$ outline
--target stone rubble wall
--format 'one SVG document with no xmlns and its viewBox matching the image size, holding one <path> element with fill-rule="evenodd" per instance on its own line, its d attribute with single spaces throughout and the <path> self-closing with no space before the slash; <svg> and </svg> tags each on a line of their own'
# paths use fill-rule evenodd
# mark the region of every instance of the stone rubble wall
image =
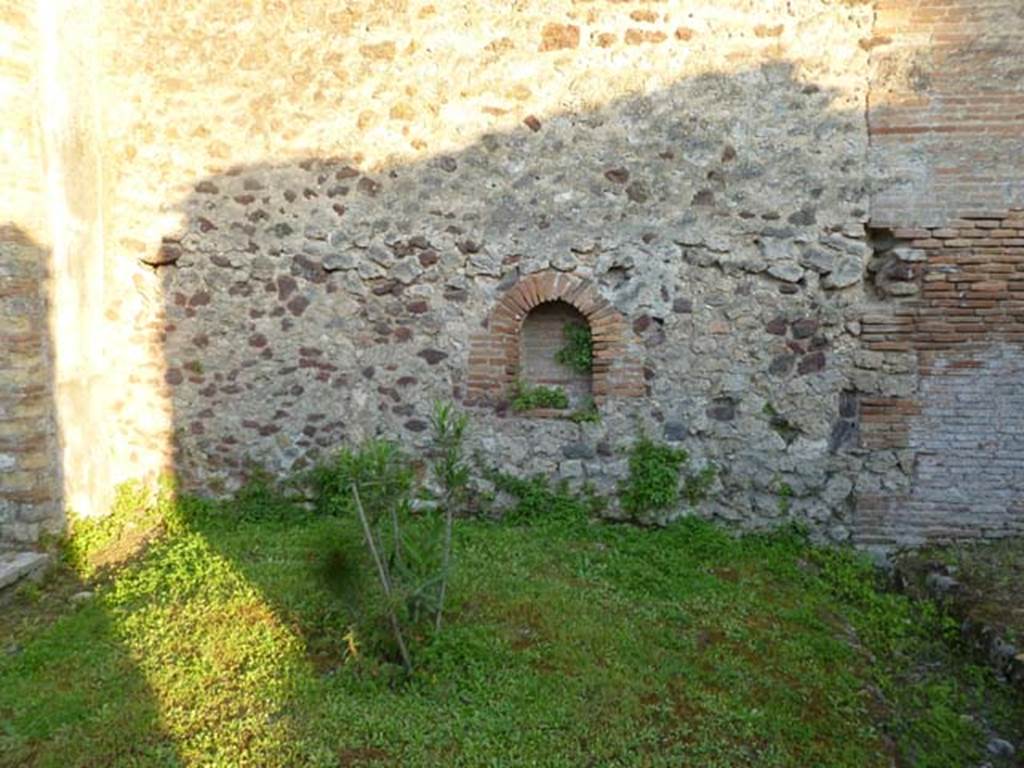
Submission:
<svg viewBox="0 0 1024 768">
<path fill-rule="evenodd" d="M 520 3 L 515 8 L 418 3 L 356 4 L 329 11 L 321 3 L 290 3 L 243 12 L 234 3 L 173 4 L 104 3 L 99 29 L 107 262 L 111 349 L 146 349 L 149 361 L 116 367 L 114 466 L 156 471 L 168 463 L 152 430 L 138 426 L 145 402 L 166 413 L 170 462 L 191 489 L 222 493 L 236 487 L 252 464 L 293 472 L 342 443 L 384 433 L 416 451 L 426 445 L 433 400 L 467 401 L 472 340 L 505 294 L 532 275 L 555 273 L 587 280 L 622 317 L 630 383 L 603 403 L 601 424 L 519 418 L 498 402 L 473 406 L 474 446 L 495 465 L 521 472 L 552 472 L 610 490 L 625 470 L 625 450 L 641 429 L 689 448 L 697 465 L 713 459 L 726 470 L 707 513 L 761 526 L 782 517 L 779 488 L 794 488 L 791 513 L 844 538 L 852 487 L 846 458 L 828 453 L 828 441 L 855 341 L 844 325 L 854 319 L 866 257 L 867 53 L 857 42 L 870 35 L 871 8 L 858 2 L 732 0 L 712 3 Z M 794 424 L 784 439 L 766 410 Z"/>
<path fill-rule="evenodd" d="M 940 512 L 955 523 L 944 528 L 899 524 L 902 501 L 932 505 L 915 457 L 931 450 L 944 412 L 962 393 L 933 384 L 938 412 L 923 401 L 926 350 L 873 347 L 930 283 L 902 261 L 882 228 L 928 227 L 958 198 L 1011 207 L 1016 191 L 992 162 L 984 166 L 998 193 L 960 171 L 961 187 L 936 185 L 947 154 L 963 150 L 932 131 L 902 130 L 942 117 L 953 82 L 924 65 L 939 61 L 963 87 L 1014 43 L 987 25 L 1007 23 L 1008 4 L 994 0 L 709 0 L 698 2 L 530 2 L 503 4 L 228 2 L 78 0 L 51 26 L 61 41 L 49 84 L 73 106 L 46 134 L 66 181 L 69 217 L 55 217 L 57 403 L 67 499 L 81 512 L 101 512 L 116 482 L 173 470 L 192 491 L 229 493 L 258 465 L 282 474 L 299 471 L 339 445 L 383 434 L 416 452 L 427 446 L 433 401 L 454 399 L 472 412 L 473 448 L 499 469 L 557 475 L 610 492 L 625 473 L 627 448 L 641 431 L 689 450 L 695 467 L 712 460 L 720 477 L 701 513 L 753 528 L 799 518 L 825 538 L 886 544 L 963 530 L 964 506 Z M 508 409 L 508 386 L 517 374 L 522 297 L 568 298 L 567 285 L 585 286 L 598 348 L 593 387 L 603 418 L 596 424 L 523 417 Z M 988 55 L 965 59 L 938 32 L 918 29 L 977 6 L 980 27 L 966 27 Z M 997 351 L 976 358 L 1014 381 L 1012 353 Z M 981 530 L 995 536 L 1008 509 L 993 501 Z M 879 413 L 898 414 L 903 442 L 887 441 Z M 938 94 L 931 113 L 914 112 L 930 87 Z M 1016 137 L 1001 129 L 991 134 L 1007 152 Z"/>
</svg>

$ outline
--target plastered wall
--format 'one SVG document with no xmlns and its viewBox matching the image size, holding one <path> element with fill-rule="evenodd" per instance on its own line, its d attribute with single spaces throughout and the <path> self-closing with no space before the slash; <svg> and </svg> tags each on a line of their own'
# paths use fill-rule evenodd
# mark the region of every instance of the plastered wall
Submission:
<svg viewBox="0 0 1024 768">
<path fill-rule="evenodd" d="M 39 76 L 35 44 L 37 36 L 33 2 L 0 2 L 0 210 L 0 544 L 35 541 L 42 530 L 60 525 L 61 483 L 53 391 L 52 342 L 48 326 L 50 250 L 45 210 L 46 182 L 42 143 L 37 118 Z"/>
</svg>

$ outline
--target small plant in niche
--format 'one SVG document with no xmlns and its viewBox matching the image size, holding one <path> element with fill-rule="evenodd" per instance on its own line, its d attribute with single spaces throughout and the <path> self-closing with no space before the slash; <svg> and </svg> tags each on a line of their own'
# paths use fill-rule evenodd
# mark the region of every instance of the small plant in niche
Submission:
<svg viewBox="0 0 1024 768">
<path fill-rule="evenodd" d="M 563 335 L 567 344 L 555 354 L 556 361 L 570 368 L 577 373 L 584 374 L 590 373 L 593 368 L 593 342 L 591 330 L 588 325 L 576 322 L 567 322 L 563 327 Z"/>
<path fill-rule="evenodd" d="M 569 398 L 565 391 L 559 387 L 534 386 L 528 385 L 521 381 L 515 381 L 511 405 L 514 411 L 526 411 L 538 408 L 565 409 L 569 407 Z"/>
</svg>

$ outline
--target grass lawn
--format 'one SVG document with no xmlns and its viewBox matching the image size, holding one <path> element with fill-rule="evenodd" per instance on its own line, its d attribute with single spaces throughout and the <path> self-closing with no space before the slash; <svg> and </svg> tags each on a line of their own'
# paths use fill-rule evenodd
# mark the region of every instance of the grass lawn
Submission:
<svg viewBox="0 0 1024 768">
<path fill-rule="evenodd" d="M 59 567 L 42 586 L 26 588 L 0 611 L 0 766 L 250 765 L 255 766 L 801 766 L 977 766 L 992 732 L 1021 745 L 1024 709 L 1008 688 L 958 654 L 947 638 L 955 633 L 933 610 L 875 590 L 872 569 L 848 553 L 813 548 L 795 533 L 739 538 L 692 518 L 659 531 L 593 522 L 578 514 L 516 523 L 460 519 L 456 529 L 457 563 L 444 630 L 435 640 L 421 634 L 411 642 L 416 671 L 409 680 L 393 662 L 355 520 L 319 517 L 288 509 L 264 516 L 191 502 L 169 522 L 153 509 L 82 543 L 76 567 Z M 158 532 L 138 556 L 123 557 L 152 531 Z"/>
</svg>

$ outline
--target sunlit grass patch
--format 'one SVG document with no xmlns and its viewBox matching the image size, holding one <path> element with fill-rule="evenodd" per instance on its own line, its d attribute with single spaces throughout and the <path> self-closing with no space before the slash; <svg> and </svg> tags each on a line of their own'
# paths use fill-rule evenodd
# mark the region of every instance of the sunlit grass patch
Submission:
<svg viewBox="0 0 1024 768">
<path fill-rule="evenodd" d="M 740 538 L 693 518 L 659 531 L 589 521 L 581 512 L 524 518 L 520 524 L 461 520 L 456 527 L 456 566 L 442 633 L 410 636 L 417 668 L 409 679 L 396 661 L 356 522 L 279 505 L 271 515 L 182 500 L 135 558 L 94 572 L 93 598 L 72 602 L 67 590 L 20 603 L 1 627 L 7 650 L 0 658 L 0 765 L 355 765 L 888 766 L 895 753 L 914 766 L 956 766 L 978 760 L 988 726 L 1016 739 L 1024 710 L 985 670 L 973 666 L 953 649 L 939 613 L 878 589 L 871 567 L 848 552 L 814 549 L 797 531 Z"/>
</svg>

